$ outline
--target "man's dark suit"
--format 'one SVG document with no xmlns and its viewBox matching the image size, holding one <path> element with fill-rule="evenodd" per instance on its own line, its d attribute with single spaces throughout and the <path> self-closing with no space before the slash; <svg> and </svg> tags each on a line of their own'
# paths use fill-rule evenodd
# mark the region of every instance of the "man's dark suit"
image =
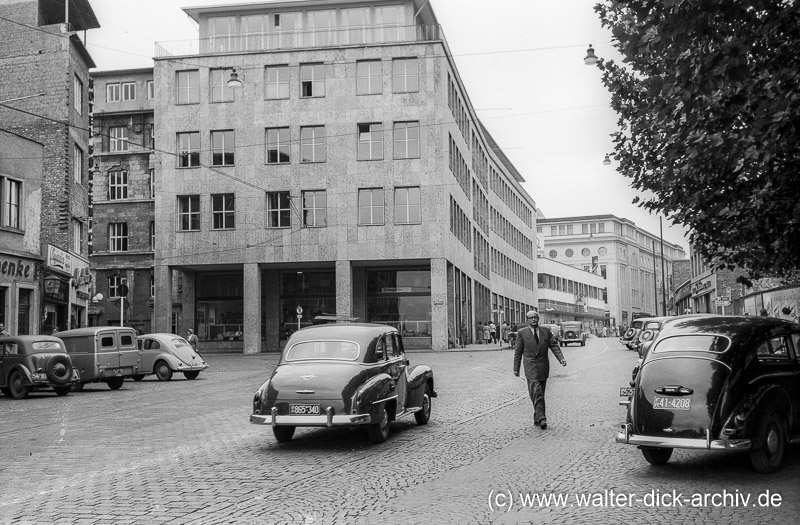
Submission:
<svg viewBox="0 0 800 525">
<path fill-rule="evenodd" d="M 549 374 L 549 361 L 548 348 L 561 363 L 566 364 L 558 343 L 548 328 L 541 326 L 537 327 L 539 343 L 536 343 L 532 327 L 526 326 L 518 331 L 515 349 L 513 369 L 515 375 L 519 375 L 521 362 L 523 364 L 528 385 L 529 394 L 534 407 L 534 421 L 537 426 L 546 422 L 545 401 L 544 397 L 546 384 Z"/>
</svg>

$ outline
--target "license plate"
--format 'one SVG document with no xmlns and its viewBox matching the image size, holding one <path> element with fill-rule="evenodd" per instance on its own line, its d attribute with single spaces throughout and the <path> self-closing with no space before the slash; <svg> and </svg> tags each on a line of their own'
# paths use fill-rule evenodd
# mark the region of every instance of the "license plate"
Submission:
<svg viewBox="0 0 800 525">
<path fill-rule="evenodd" d="M 289 411 L 290 415 L 319 415 L 320 411 L 319 405 L 304 404 L 300 404 L 296 405 L 292 404 Z"/>
<path fill-rule="evenodd" d="M 620 391 L 619 395 L 622 397 L 633 397 L 634 393 L 634 388 L 632 387 L 620 387 Z"/>
<path fill-rule="evenodd" d="M 653 409 L 676 410 L 684 410 L 688 411 L 691 410 L 691 397 L 679 397 L 661 396 L 655 395 L 652 402 Z"/>
<path fill-rule="evenodd" d="M 46 381 L 47 378 L 45 373 L 32 373 L 31 376 L 31 380 L 34 381 Z"/>
</svg>

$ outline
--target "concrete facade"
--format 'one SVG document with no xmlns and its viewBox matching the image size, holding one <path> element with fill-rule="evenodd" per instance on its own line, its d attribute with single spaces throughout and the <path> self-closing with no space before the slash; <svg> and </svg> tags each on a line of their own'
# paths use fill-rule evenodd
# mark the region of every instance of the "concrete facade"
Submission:
<svg viewBox="0 0 800 525">
<path fill-rule="evenodd" d="M 164 147 L 156 152 L 155 324 L 157 331 L 169 331 L 171 320 L 182 333 L 188 328 L 202 329 L 214 348 L 249 353 L 278 350 L 296 321 L 295 305 L 303 308 L 300 324 L 309 323 L 314 314 L 329 313 L 394 324 L 403 330 L 407 343 L 441 350 L 453 345 L 462 319 L 471 331 L 476 322 L 536 305 L 535 202 L 521 187 L 522 177 L 506 159 L 476 117 L 429 3 L 420 1 L 282 2 L 186 9 L 200 25 L 199 42 L 161 46 L 154 64 L 156 142 Z M 226 195 L 235 211 L 235 226 L 221 228 L 215 221 L 215 199 Z M 199 139 L 197 162 L 178 152 L 182 134 L 190 133 Z M 270 159 L 270 130 L 286 130 L 279 163 Z M 287 195 L 285 222 L 273 223 L 278 214 L 270 198 Z M 228 93 L 221 84 L 235 69 L 244 86 Z M 174 280 L 181 278 L 184 292 L 195 289 L 194 305 L 175 295 Z M 286 291 L 302 285 L 301 273 L 314 280 L 315 287 L 294 297 Z M 365 14 L 367 26 L 344 26 L 345 20 Z M 256 23 L 265 24 L 264 33 L 241 34 Z M 278 31 L 292 19 L 302 31 Z M 318 29 L 321 17 L 333 24 L 325 30 Z M 362 200 L 373 189 L 371 207 Z M 424 313 L 404 318 L 402 310 Z"/>
<path fill-rule="evenodd" d="M 607 279 L 596 273 L 543 257 L 538 260 L 538 277 L 540 322 L 557 324 L 564 321 L 582 321 L 586 331 L 597 334 L 601 332 L 603 326 L 610 326 L 610 312 L 606 301 L 607 289 Z"/>
</svg>

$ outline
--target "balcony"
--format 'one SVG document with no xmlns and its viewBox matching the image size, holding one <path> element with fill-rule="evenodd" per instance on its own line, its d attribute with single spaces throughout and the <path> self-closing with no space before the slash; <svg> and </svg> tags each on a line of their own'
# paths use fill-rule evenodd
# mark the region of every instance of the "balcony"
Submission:
<svg viewBox="0 0 800 525">
<path fill-rule="evenodd" d="M 335 28 L 239 34 L 221 35 L 203 39 L 160 42 L 156 43 L 155 58 L 162 58 L 180 56 L 205 55 L 222 55 L 236 53 L 270 52 L 317 48 L 391 44 L 436 41 L 445 41 L 440 25 L 423 25 L 401 26 L 386 26 Z"/>
</svg>

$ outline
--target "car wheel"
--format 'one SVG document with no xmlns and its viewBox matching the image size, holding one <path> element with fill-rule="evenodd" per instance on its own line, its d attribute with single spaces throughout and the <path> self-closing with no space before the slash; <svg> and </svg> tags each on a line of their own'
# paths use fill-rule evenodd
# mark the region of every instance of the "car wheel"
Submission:
<svg viewBox="0 0 800 525">
<path fill-rule="evenodd" d="M 633 336 L 635 332 L 635 330 L 631 328 L 632 329 L 628 329 L 623 336 L 624 339 L 631 339 Z"/>
<path fill-rule="evenodd" d="M 67 396 L 72 389 L 71 385 L 66 387 L 54 387 L 54 389 L 55 393 L 59 396 Z"/>
<path fill-rule="evenodd" d="M 159 381 L 167 381 L 171 380 L 173 373 L 169 366 L 164 361 L 160 361 L 155 364 L 154 369 L 155 375 Z"/>
<path fill-rule="evenodd" d="M 673 452 L 673 448 L 645 447 L 641 447 L 644 458 L 651 464 L 657 466 L 666 464 L 669 460 Z"/>
<path fill-rule="evenodd" d="M 183 373 L 186 379 L 191 380 L 196 379 L 199 375 L 200 371 L 185 371 Z"/>
<path fill-rule="evenodd" d="M 422 409 L 414 413 L 415 419 L 418 425 L 423 425 L 427 424 L 430 418 L 431 410 L 432 409 L 431 402 L 431 392 L 430 385 L 426 383 L 425 388 L 423 395 L 422 405 Z"/>
<path fill-rule="evenodd" d="M 70 381 L 72 374 L 72 364 L 70 359 L 64 355 L 57 355 L 50 358 L 45 367 L 45 371 L 48 379 L 52 384 L 59 385 L 65 385 Z"/>
<path fill-rule="evenodd" d="M 390 426 L 389 415 L 384 402 L 382 409 L 381 420 L 378 424 L 370 425 L 368 428 L 369 439 L 374 443 L 384 443 L 388 438 L 390 430 Z"/>
<path fill-rule="evenodd" d="M 145 377 L 145 375 L 143 374 L 137 374 L 132 376 L 131 376 L 134 381 L 142 381 Z"/>
<path fill-rule="evenodd" d="M 118 390 L 123 385 L 124 381 L 124 377 L 115 377 L 107 380 L 106 382 L 108 386 L 111 390 Z"/>
<path fill-rule="evenodd" d="M 10 396 L 14 399 L 23 399 L 28 396 L 30 389 L 23 384 L 23 376 L 17 369 L 10 374 L 8 385 Z"/>
<path fill-rule="evenodd" d="M 761 423 L 758 429 L 758 436 L 761 446 L 750 453 L 751 462 L 755 470 L 760 473 L 773 473 L 780 469 L 784 454 L 786 441 L 784 420 L 778 412 L 773 412 L 762 419 Z"/>
<path fill-rule="evenodd" d="M 281 443 L 290 441 L 292 438 L 296 427 L 292 426 L 274 426 L 272 429 L 276 440 Z"/>
</svg>

